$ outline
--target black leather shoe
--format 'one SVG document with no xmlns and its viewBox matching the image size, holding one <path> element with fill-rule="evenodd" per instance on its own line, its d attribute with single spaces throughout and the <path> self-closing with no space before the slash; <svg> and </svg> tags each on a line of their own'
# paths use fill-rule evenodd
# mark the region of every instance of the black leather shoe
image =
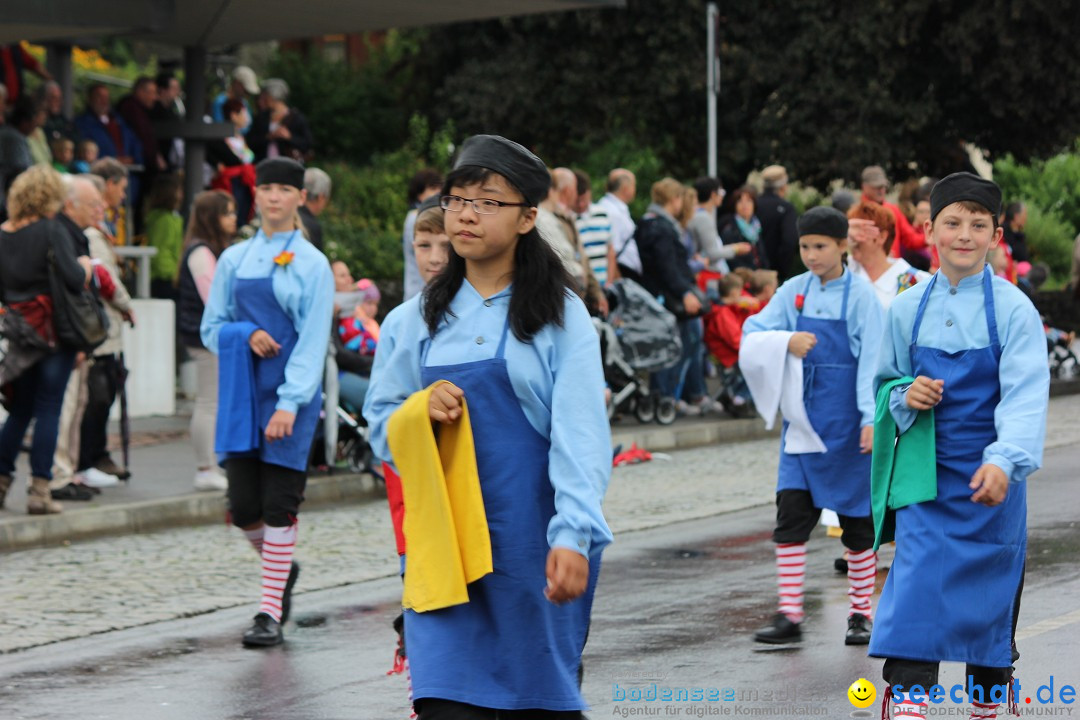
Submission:
<svg viewBox="0 0 1080 720">
<path fill-rule="evenodd" d="M 842 575 L 846 575 L 848 571 L 848 562 L 845 558 L 841 557 L 834 560 L 834 568 L 837 573 Z"/>
<path fill-rule="evenodd" d="M 91 500 L 95 497 L 95 493 L 85 486 L 70 483 L 60 488 L 52 490 L 50 493 L 53 500 L 72 501 L 87 501 Z"/>
<path fill-rule="evenodd" d="M 300 572 L 300 566 L 296 561 L 292 561 L 288 578 L 283 591 L 282 600 L 282 609 L 281 624 L 283 625 L 288 620 L 291 609 L 291 595 Z"/>
<path fill-rule="evenodd" d="M 845 640 L 845 645 L 869 645 L 872 629 L 872 622 L 868 617 L 860 613 L 856 613 L 849 616 L 848 621 L 848 628 Z"/>
<path fill-rule="evenodd" d="M 277 645 L 283 642 L 283 636 L 280 623 L 265 613 L 259 613 L 254 618 L 254 625 L 244 633 L 242 641 L 245 646 L 254 647 L 264 647 Z"/>
<path fill-rule="evenodd" d="M 801 629 L 799 624 L 791 621 L 783 613 L 777 613 L 773 618 L 770 624 L 759 629 L 754 636 L 755 641 L 772 644 L 781 644 L 801 642 Z"/>
</svg>

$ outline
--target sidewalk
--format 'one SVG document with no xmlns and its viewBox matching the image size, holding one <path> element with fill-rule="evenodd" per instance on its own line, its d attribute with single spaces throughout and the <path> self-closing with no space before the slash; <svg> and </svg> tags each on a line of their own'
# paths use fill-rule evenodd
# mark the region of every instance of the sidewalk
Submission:
<svg viewBox="0 0 1080 720">
<path fill-rule="evenodd" d="M 21 457 L 17 480 L 8 495 L 5 509 L 0 510 L 0 552 L 63 544 L 96 537 L 141 533 L 181 526 L 225 522 L 225 501 L 222 493 L 210 491 L 198 492 L 193 490 L 194 462 L 187 434 L 188 415 L 139 419 L 132 424 L 131 480 L 115 488 L 108 488 L 90 502 L 65 502 L 63 514 L 48 516 L 25 515 L 25 479 L 28 473 L 25 456 Z M 734 420 L 723 415 L 680 419 L 671 425 L 642 424 L 629 417 L 612 426 L 613 445 L 628 449 L 633 443 L 654 453 L 717 444 L 746 442 L 778 435 L 779 427 L 767 432 L 760 418 Z M 340 473 L 310 477 L 307 487 L 305 509 L 385 499 L 384 487 L 368 475 Z M 1080 394 L 1080 381 L 1052 384 L 1051 395 Z M 120 444 L 116 428 L 112 427 L 111 447 Z M 121 459 L 117 450 L 113 459 Z"/>
</svg>

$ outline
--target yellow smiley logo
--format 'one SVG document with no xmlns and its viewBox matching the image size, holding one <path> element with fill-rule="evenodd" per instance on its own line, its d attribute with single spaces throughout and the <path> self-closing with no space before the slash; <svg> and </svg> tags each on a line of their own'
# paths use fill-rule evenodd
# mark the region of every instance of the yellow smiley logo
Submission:
<svg viewBox="0 0 1080 720">
<path fill-rule="evenodd" d="M 860 678 L 851 685 L 848 689 L 848 697 L 853 706 L 860 708 L 867 708 L 876 700 L 876 690 L 873 684 L 864 678 Z"/>
</svg>

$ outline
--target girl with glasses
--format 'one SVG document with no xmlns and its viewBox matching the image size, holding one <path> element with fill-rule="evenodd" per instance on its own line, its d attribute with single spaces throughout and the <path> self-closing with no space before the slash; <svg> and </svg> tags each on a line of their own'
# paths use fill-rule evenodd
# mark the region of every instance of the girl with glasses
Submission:
<svg viewBox="0 0 1080 720">
<path fill-rule="evenodd" d="M 389 419 L 413 394 L 427 390 L 431 397 L 415 432 L 462 422 L 466 402 L 488 530 L 493 571 L 468 584 L 468 602 L 421 612 L 406 607 L 404 625 L 415 708 L 421 718 L 580 718 L 585 705 L 577 680 L 602 550 L 612 539 L 600 507 L 610 473 L 610 433 L 603 401 L 604 386 L 598 337 L 558 258 L 536 229 L 537 204 L 547 196 L 550 179 L 544 163 L 522 146 L 498 136 L 475 136 L 466 142 L 444 186 L 441 204 L 451 248 L 448 266 L 418 295 L 390 313 L 383 325 L 363 415 L 369 420 L 376 455 L 393 462 L 388 436 Z M 405 500 L 406 586 L 412 555 L 425 538 L 410 535 L 408 495 Z"/>
</svg>

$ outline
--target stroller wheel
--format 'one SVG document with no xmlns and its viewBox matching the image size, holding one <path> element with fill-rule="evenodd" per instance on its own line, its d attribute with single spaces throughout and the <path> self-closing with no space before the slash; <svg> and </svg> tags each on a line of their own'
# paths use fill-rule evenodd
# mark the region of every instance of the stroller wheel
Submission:
<svg viewBox="0 0 1080 720">
<path fill-rule="evenodd" d="M 656 413 L 657 398 L 652 394 L 635 398 L 634 409 L 634 416 L 642 423 L 650 423 L 655 419 Z"/>
<path fill-rule="evenodd" d="M 674 422 L 677 416 L 677 410 L 676 399 L 669 397 L 661 397 L 656 406 L 656 421 L 662 425 L 668 425 Z"/>
</svg>

